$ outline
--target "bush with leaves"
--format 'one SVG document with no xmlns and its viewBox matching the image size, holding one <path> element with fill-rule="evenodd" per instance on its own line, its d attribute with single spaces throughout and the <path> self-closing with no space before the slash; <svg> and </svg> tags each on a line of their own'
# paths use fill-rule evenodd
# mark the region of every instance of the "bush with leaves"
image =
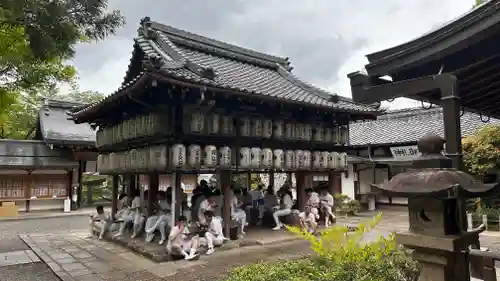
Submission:
<svg viewBox="0 0 500 281">
<path fill-rule="evenodd" d="M 375 241 L 366 241 L 365 234 L 373 229 L 379 222 L 381 218 L 381 213 L 367 224 L 360 224 L 355 232 L 350 233 L 347 228 L 338 226 L 325 230 L 317 237 L 296 227 L 286 227 L 292 232 L 311 242 L 312 250 L 316 253 L 311 256 L 289 261 L 280 261 L 268 263 L 261 263 L 235 268 L 225 281 L 340 281 L 414 281 L 418 279 L 419 269 L 419 264 L 411 259 L 407 254 L 404 249 L 396 244 L 394 234 L 386 238 L 380 237 Z"/>
<path fill-rule="evenodd" d="M 359 201 L 357 200 L 352 199 L 348 196 L 343 194 L 336 194 L 334 199 L 335 199 L 336 212 L 342 215 L 353 216 L 360 212 L 361 210 L 361 205 Z"/>
</svg>

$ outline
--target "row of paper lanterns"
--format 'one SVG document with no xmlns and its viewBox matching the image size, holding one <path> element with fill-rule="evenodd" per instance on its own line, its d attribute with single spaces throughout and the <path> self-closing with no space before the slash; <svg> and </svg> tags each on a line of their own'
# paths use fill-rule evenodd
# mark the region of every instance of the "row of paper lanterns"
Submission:
<svg viewBox="0 0 500 281">
<path fill-rule="evenodd" d="M 244 117 L 240 119 L 240 126 L 239 128 L 240 136 L 247 137 L 272 138 L 281 139 L 311 141 L 344 144 L 348 143 L 349 134 L 347 126 L 331 126 L 319 125 L 315 126 L 310 124 L 287 122 L 281 120 L 259 119 Z M 204 134 L 211 134 L 234 135 L 234 129 L 233 118 L 229 116 L 220 116 L 216 114 L 211 114 L 207 115 L 198 112 L 191 114 L 187 133 Z"/>
<path fill-rule="evenodd" d="M 192 145 L 187 148 L 181 144 L 175 144 L 170 149 L 166 146 L 158 146 L 108 154 L 101 154 L 98 158 L 98 172 L 121 172 L 151 170 L 163 170 L 169 167 L 182 168 L 231 168 L 235 166 L 236 160 L 235 151 L 226 146 L 218 147 L 210 145 L 206 146 L 202 149 L 200 145 Z M 243 147 L 239 149 L 239 168 L 246 169 L 266 169 L 270 168 L 279 169 L 296 169 L 300 170 L 319 169 L 327 169 L 344 170 L 347 166 L 347 157 L 346 153 L 322 151 L 294 150 L 285 150 L 279 149 L 273 150 L 268 148 L 248 147 Z M 169 164 L 167 158 L 171 160 Z"/>
<path fill-rule="evenodd" d="M 124 121 L 120 124 L 99 129 L 96 135 L 96 143 L 97 147 L 114 144 L 141 137 L 150 136 L 160 132 L 165 132 L 168 128 L 166 114 L 150 113 L 152 114 L 140 116 L 130 119 Z"/>
</svg>

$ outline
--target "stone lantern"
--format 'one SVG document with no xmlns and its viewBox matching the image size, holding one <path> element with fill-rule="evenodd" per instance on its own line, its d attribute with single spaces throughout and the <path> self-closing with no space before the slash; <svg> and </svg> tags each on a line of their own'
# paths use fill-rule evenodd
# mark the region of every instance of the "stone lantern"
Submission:
<svg viewBox="0 0 500 281">
<path fill-rule="evenodd" d="M 465 219 L 464 199 L 482 197 L 491 190 L 492 186 L 483 185 L 470 175 L 461 171 L 451 168 L 452 164 L 451 159 L 442 155 L 444 140 L 436 135 L 429 134 L 418 140 L 418 148 L 423 155 L 413 162 L 412 169 L 397 175 L 387 182 L 379 186 L 373 186 L 385 196 L 408 198 L 409 220 L 409 231 L 396 234 L 397 243 L 413 249 L 413 258 L 421 263 L 422 269 L 418 281 L 461 281 L 470 280 L 468 252 L 468 247 L 479 239 L 479 231 L 467 232 Z"/>
</svg>

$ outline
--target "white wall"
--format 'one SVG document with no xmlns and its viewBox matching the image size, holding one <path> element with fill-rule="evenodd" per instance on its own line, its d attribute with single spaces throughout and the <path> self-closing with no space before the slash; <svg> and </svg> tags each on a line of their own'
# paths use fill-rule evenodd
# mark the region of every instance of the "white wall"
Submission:
<svg viewBox="0 0 500 281">
<path fill-rule="evenodd" d="M 341 186 L 342 194 L 347 196 L 352 199 L 356 198 L 355 197 L 355 179 L 356 175 L 353 170 L 353 165 L 349 163 L 348 168 L 348 177 L 346 177 L 346 173 L 342 173 L 341 178 Z"/>
</svg>

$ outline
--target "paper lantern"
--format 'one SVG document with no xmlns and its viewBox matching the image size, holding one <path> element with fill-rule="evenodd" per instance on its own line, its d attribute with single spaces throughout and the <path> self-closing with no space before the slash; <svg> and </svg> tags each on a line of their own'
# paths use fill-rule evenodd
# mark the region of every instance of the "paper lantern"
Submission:
<svg viewBox="0 0 500 281">
<path fill-rule="evenodd" d="M 274 160 L 273 163 L 274 168 L 278 169 L 282 169 L 285 168 L 285 158 L 284 151 L 280 149 L 277 149 L 273 151 Z"/>
<path fill-rule="evenodd" d="M 339 168 L 343 170 L 347 169 L 348 162 L 346 161 L 348 161 L 348 157 L 346 153 L 340 153 L 339 156 Z"/>
<path fill-rule="evenodd" d="M 224 135 L 234 135 L 234 125 L 233 118 L 230 116 L 222 116 L 221 121 L 221 133 Z"/>
<path fill-rule="evenodd" d="M 319 151 L 314 151 L 312 154 L 313 163 L 312 164 L 313 168 L 318 169 L 320 169 L 322 165 L 321 154 L 321 152 Z"/>
<path fill-rule="evenodd" d="M 263 123 L 261 119 L 256 119 L 252 120 L 252 136 L 255 137 L 262 137 L 263 133 Z"/>
<path fill-rule="evenodd" d="M 137 162 L 137 150 L 135 149 L 133 149 L 129 151 L 130 169 L 131 170 L 133 171 L 134 170 L 138 167 Z"/>
<path fill-rule="evenodd" d="M 104 155 L 100 154 L 102 155 L 98 155 L 97 160 L 97 172 L 99 173 L 103 173 L 105 172 L 104 161 Z"/>
<path fill-rule="evenodd" d="M 315 127 L 313 139 L 316 142 L 324 142 L 325 136 L 325 128 L 321 126 L 316 126 L 318 127 Z"/>
<path fill-rule="evenodd" d="M 204 124 L 205 116 L 203 113 L 197 112 L 192 114 L 191 114 L 189 130 L 190 133 L 202 133 L 204 128 Z"/>
<path fill-rule="evenodd" d="M 259 168 L 261 165 L 261 148 L 256 147 L 252 147 L 250 151 L 250 164 L 252 168 Z"/>
<path fill-rule="evenodd" d="M 241 118 L 240 121 L 240 136 L 247 137 L 251 135 L 251 119 L 249 118 Z"/>
<path fill-rule="evenodd" d="M 201 147 L 198 145 L 190 145 L 188 149 L 188 165 L 191 167 L 198 167 L 201 163 L 202 158 L 202 154 Z"/>
<path fill-rule="evenodd" d="M 331 142 L 336 144 L 340 144 L 339 133 L 339 126 L 335 126 L 332 130 L 332 135 Z"/>
<path fill-rule="evenodd" d="M 284 127 L 285 126 L 284 122 L 280 120 L 275 120 L 277 121 L 273 121 L 273 137 L 277 139 L 283 139 L 285 138 Z"/>
<path fill-rule="evenodd" d="M 312 155 L 311 151 L 303 151 L 304 157 L 304 165 L 305 169 L 310 169 L 312 164 Z"/>
<path fill-rule="evenodd" d="M 285 153 L 285 167 L 288 169 L 294 169 L 295 167 L 295 152 L 292 150 L 287 150 Z"/>
<path fill-rule="evenodd" d="M 273 161 L 274 157 L 273 152 L 272 150 L 268 148 L 264 148 L 261 152 L 261 166 L 265 168 L 269 168 L 273 166 Z"/>
<path fill-rule="evenodd" d="M 212 145 L 209 145 L 204 148 L 204 166 L 209 167 L 216 167 L 217 165 L 217 149 L 216 147 Z"/>
<path fill-rule="evenodd" d="M 186 163 L 186 148 L 184 145 L 180 144 L 176 144 L 172 146 L 172 156 L 171 158 L 173 167 L 177 167 L 178 168 L 184 166 Z"/>
<path fill-rule="evenodd" d="M 312 125 L 308 124 L 305 124 L 304 127 L 304 140 L 307 141 L 311 141 L 313 138 L 313 129 Z"/>
<path fill-rule="evenodd" d="M 217 114 L 211 114 L 208 119 L 208 126 L 207 130 L 208 134 L 219 134 L 220 130 L 220 126 L 221 120 L 220 116 Z"/>
<path fill-rule="evenodd" d="M 295 124 L 295 139 L 300 140 L 305 140 L 305 135 L 304 124 Z"/>
<path fill-rule="evenodd" d="M 168 147 L 166 146 L 155 146 L 150 148 L 149 155 L 149 165 L 150 169 L 155 170 L 161 170 L 166 169 L 168 165 L 168 161 L 167 157 L 168 153 Z"/>
<path fill-rule="evenodd" d="M 335 170 L 339 168 L 339 156 L 337 152 L 330 152 L 329 155 L 329 162 L 328 167 Z"/>
<path fill-rule="evenodd" d="M 232 152 L 231 148 L 227 146 L 224 146 L 219 149 L 219 166 L 221 167 L 228 168 L 232 166 Z"/>
<path fill-rule="evenodd" d="M 285 135 L 285 139 L 292 140 L 294 140 L 296 138 L 295 133 L 295 124 L 289 123 L 285 123 L 284 127 Z"/>
<path fill-rule="evenodd" d="M 273 124 L 272 120 L 266 119 L 264 120 L 263 121 L 263 126 L 262 137 L 265 138 L 271 138 L 273 133 Z"/>
<path fill-rule="evenodd" d="M 149 168 L 149 162 L 150 152 L 148 148 L 145 148 L 140 150 L 139 163 L 140 161 L 140 169 L 143 170 L 148 170 Z"/>
<path fill-rule="evenodd" d="M 240 147 L 240 152 L 239 167 L 243 168 L 247 168 L 250 167 L 251 161 L 251 155 L 250 148 L 246 147 L 242 147 L 241 149 Z"/>
<path fill-rule="evenodd" d="M 349 141 L 349 131 L 348 126 L 340 126 L 339 129 L 339 134 L 338 139 L 339 137 L 339 143 L 342 144 L 347 144 Z"/>
<path fill-rule="evenodd" d="M 325 151 L 321 152 L 321 159 L 323 160 L 320 164 L 322 169 L 328 169 L 329 166 L 330 154 L 328 151 Z"/>
<path fill-rule="evenodd" d="M 295 168 L 301 170 L 305 169 L 304 152 L 301 150 L 296 150 L 295 153 Z"/>
<path fill-rule="evenodd" d="M 326 143 L 330 143 L 334 142 L 332 140 L 333 132 L 332 128 L 326 127 L 328 128 L 324 128 L 324 134 L 323 141 Z"/>
</svg>

